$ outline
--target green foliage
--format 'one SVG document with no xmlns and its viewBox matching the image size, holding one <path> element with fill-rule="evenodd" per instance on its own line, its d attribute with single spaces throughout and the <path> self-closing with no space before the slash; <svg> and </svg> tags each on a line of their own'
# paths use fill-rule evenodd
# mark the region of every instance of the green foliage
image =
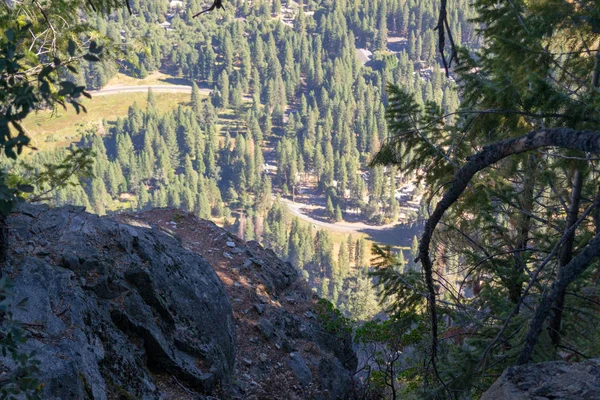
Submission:
<svg viewBox="0 0 600 400">
<path fill-rule="evenodd" d="M 359 328 L 357 328 L 355 335 L 355 342 L 362 344 L 384 343 L 395 351 L 400 351 L 405 347 L 418 343 L 423 332 L 426 328 L 419 318 L 416 314 L 401 313 L 395 315 L 390 319 L 383 321 L 370 321 L 365 323 Z"/>
<path fill-rule="evenodd" d="M 34 191 L 29 195 L 24 196 L 26 200 L 33 202 L 48 200 L 47 196 L 50 192 L 55 190 L 72 188 L 79 185 L 79 179 L 90 179 L 93 175 L 93 165 L 95 154 L 91 148 L 79 148 L 71 147 L 65 151 L 61 152 L 59 161 L 54 163 L 50 162 L 45 162 L 40 166 L 35 167 L 25 162 L 21 162 L 19 169 L 23 171 L 18 176 L 19 180 L 28 184 Z"/>
<path fill-rule="evenodd" d="M 365 395 L 378 393 L 387 398 L 405 398 L 401 394 L 406 394 L 414 390 L 414 384 L 422 379 L 421 361 L 419 357 L 413 358 L 404 355 L 405 349 L 416 349 L 422 341 L 427 328 L 423 322 L 422 317 L 415 314 L 403 313 L 394 315 L 385 321 L 376 320 L 367 322 L 356 329 L 354 341 L 359 345 L 359 350 L 364 358 L 367 377 L 364 390 Z"/>
<path fill-rule="evenodd" d="M 439 334 L 436 375 L 426 376 L 432 393 L 443 398 L 478 397 L 503 369 L 515 363 L 537 304 L 557 277 L 557 273 L 586 246 L 587 241 L 598 232 L 599 220 L 588 214 L 595 206 L 590 199 L 597 197 L 597 165 L 586 154 L 558 149 L 543 149 L 529 154 L 516 154 L 480 171 L 447 212 L 435 232 L 429 250 L 436 263 L 427 272 L 433 279 L 432 290 L 437 293 L 437 325 Z M 388 87 L 389 104 L 386 114 L 390 135 L 371 164 L 396 166 L 421 177 L 429 210 L 449 206 L 439 199 L 459 175 L 459 169 L 485 147 L 539 129 L 554 127 L 600 131 L 598 83 L 600 72 L 595 54 L 600 35 L 593 22 L 599 8 L 594 2 L 562 3 L 551 0 L 532 3 L 524 1 L 499 3 L 488 0 L 478 0 L 474 4 L 483 44 L 480 48 L 464 48 L 459 51 L 460 66 L 455 69 L 454 76 L 461 88 L 462 104 L 456 112 L 448 105 L 455 101 L 448 95 L 431 103 L 407 87 L 393 86 Z M 540 361 L 587 354 L 597 347 L 597 331 L 580 318 L 591 305 L 590 288 L 596 284 L 584 273 L 564 294 L 564 303 L 555 302 L 547 328 L 543 329 L 531 360 Z M 374 272 L 383 286 L 382 293 L 392 311 L 409 310 L 425 316 L 428 293 L 420 274 L 400 274 L 394 266 L 399 264 L 387 249 L 373 249 L 382 268 Z M 411 36 L 409 46 L 419 48 L 417 39 Z M 419 255 L 416 241 L 412 247 L 413 257 Z M 423 342 L 422 350 L 429 355 L 432 350 Z M 598 271 L 595 262 L 587 268 Z"/>
<path fill-rule="evenodd" d="M 339 205 L 336 205 L 333 220 L 336 222 L 342 222 L 343 220 L 343 218 L 341 210 Z"/>
<path fill-rule="evenodd" d="M 391 314 L 406 313 L 411 313 L 420 314 L 424 313 L 426 302 L 426 290 L 425 283 L 421 274 L 414 271 L 404 271 L 403 265 L 397 255 L 393 254 L 389 246 L 383 247 L 374 244 L 371 251 L 373 255 L 372 262 L 374 269 L 370 274 L 378 279 L 378 285 L 381 290 L 381 294 L 382 300 L 387 302 L 388 306 L 388 310 Z"/>
<path fill-rule="evenodd" d="M 317 320 L 326 331 L 335 335 L 342 339 L 345 338 L 352 333 L 352 321 L 348 318 L 344 317 L 340 311 L 328 300 L 321 298 L 317 304 Z"/>
<path fill-rule="evenodd" d="M 12 8 L 4 7 L 0 15 L 0 22 L 3 32 L 0 43 L 0 148 L 7 157 L 15 159 L 30 142 L 20 122 L 33 110 L 43 107 L 54 108 L 58 106 L 65 108 L 70 103 L 78 113 L 86 108 L 79 101 L 82 96 L 90 97 L 84 86 L 76 84 L 64 78 L 67 72 L 77 73 L 77 65 L 83 60 L 90 62 L 98 62 L 105 51 L 105 46 L 94 39 L 88 41 L 87 45 L 76 39 L 76 35 L 81 33 L 90 27 L 80 21 L 76 12 L 83 4 L 78 5 L 58 2 L 51 7 L 45 8 L 36 2 L 32 5 L 19 5 Z M 48 31 L 55 37 L 52 41 L 40 41 L 37 37 Z M 60 31 L 54 27 L 55 19 L 63 21 Z"/>
<path fill-rule="evenodd" d="M 69 75 L 78 73 L 78 67 L 83 61 L 94 63 L 100 61 L 109 46 L 108 41 L 91 32 L 90 26 L 80 18 L 79 12 L 85 8 L 84 2 L 74 2 L 55 1 L 51 4 L 29 3 L 18 3 L 4 7 L 0 13 L 0 27 L 3 33 L 0 37 L 0 155 L 15 160 L 31 142 L 22 125 L 23 120 L 32 111 L 42 108 L 54 109 L 71 105 L 77 113 L 87 110 L 80 101 L 82 97 L 90 97 L 83 85 L 79 85 L 68 79 Z M 3 176 L 0 192 L 0 211 L 6 215 L 22 193 L 30 193 L 34 190 L 30 182 L 11 185 L 12 178 Z M 46 172 L 36 180 L 43 185 L 58 181 L 72 174 L 67 171 L 71 166 L 53 167 L 47 165 Z M 105 12 L 111 12 L 118 4 L 111 0 L 97 2 Z M 83 160 L 81 150 L 70 155 L 64 162 L 77 162 Z M 80 164 L 73 168 L 86 167 Z M 51 39 L 40 39 L 47 36 Z"/>
<path fill-rule="evenodd" d="M 425 170 L 426 174 L 420 175 L 419 180 L 424 179 L 428 185 L 435 185 L 442 179 L 446 179 L 453 171 L 454 163 L 445 153 L 445 149 L 452 145 L 451 127 L 447 126 L 442 108 L 433 101 L 429 101 L 423 106 L 416 102 L 415 96 L 399 86 L 388 85 L 389 104 L 385 114 L 391 134 L 387 141 L 373 159 L 370 165 L 397 165 L 408 171 Z M 454 152 L 458 152 L 457 146 L 453 146 Z"/>
</svg>

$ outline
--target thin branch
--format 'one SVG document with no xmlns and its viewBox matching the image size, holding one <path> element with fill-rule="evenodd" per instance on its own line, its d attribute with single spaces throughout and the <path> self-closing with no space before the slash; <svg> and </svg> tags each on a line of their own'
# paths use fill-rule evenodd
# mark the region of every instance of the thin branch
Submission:
<svg viewBox="0 0 600 400">
<path fill-rule="evenodd" d="M 569 227 L 563 234 L 560 240 L 556 244 L 553 249 L 532 275 L 529 283 L 523 292 L 518 302 L 511 313 L 507 318 L 503 326 L 494 339 L 486 348 L 481 358 L 483 360 L 488 353 L 494 348 L 496 344 L 507 328 L 510 321 L 515 315 L 532 288 L 537 282 L 537 278 L 541 272 L 559 251 L 562 245 L 574 231 L 585 219 L 589 214 L 600 202 L 600 196 L 596 199 L 596 203 L 587 208 L 576 223 Z"/>
<path fill-rule="evenodd" d="M 600 155 L 600 134 L 592 131 L 579 131 L 567 128 L 555 128 L 538 130 L 517 138 L 503 141 L 486 147 L 479 153 L 468 158 L 468 162 L 457 172 L 451 188 L 447 191 L 426 223 L 419 247 L 419 255 L 415 262 L 420 260 L 423 266 L 428 292 L 429 313 L 431 318 L 432 342 L 432 352 L 431 357 L 434 364 L 437 356 L 438 342 L 438 332 L 435 285 L 433 279 L 433 264 L 429 254 L 432 237 L 437 225 L 445 213 L 458 199 L 476 173 L 509 156 L 522 153 L 542 147 L 549 147 L 553 146 L 591 152 Z"/>
<path fill-rule="evenodd" d="M 600 302 L 596 301 L 589 297 L 583 296 L 573 292 L 567 292 L 564 294 L 571 296 L 585 300 L 594 304 L 598 306 L 600 306 Z"/>
<path fill-rule="evenodd" d="M 51 48 L 53 54 L 56 47 L 56 38 L 57 36 L 56 31 L 48 16 L 46 12 L 41 5 L 37 0 L 34 0 L 34 3 L 39 10 L 51 31 L 52 33 L 52 43 Z"/>
<path fill-rule="evenodd" d="M 531 357 L 544 323 L 561 292 L 565 290 L 568 286 L 574 280 L 591 265 L 593 260 L 600 257 L 600 234 L 595 236 L 581 252 L 570 262 L 564 267 L 559 270 L 558 278 L 553 283 L 548 293 L 544 295 L 531 320 L 528 332 L 525 338 L 524 345 L 516 364 L 520 365 L 528 363 Z"/>
<path fill-rule="evenodd" d="M 411 119 L 414 127 L 413 131 L 417 133 L 426 143 L 442 156 L 447 161 L 454 167 L 457 168 L 457 166 L 455 162 L 448 157 L 442 150 L 437 147 L 422 133 L 420 128 L 419 128 L 417 123 L 411 114 L 408 115 Z M 432 124 L 427 124 L 426 127 L 431 125 Z"/>
<path fill-rule="evenodd" d="M 172 375 L 172 379 L 187 393 L 191 395 L 196 395 L 198 394 L 192 391 L 186 387 L 181 383 L 180 382 L 174 375 Z"/>
<path fill-rule="evenodd" d="M 447 78 L 449 75 L 449 70 L 454 59 L 458 62 L 457 51 L 447 19 L 447 0 L 441 0 L 440 5 L 440 9 L 437 26 L 433 29 L 438 31 L 438 50 L 440 54 Z M 447 34 L 450 41 L 451 53 L 449 60 L 446 59 L 445 52 L 445 42 L 446 36 Z"/>
<path fill-rule="evenodd" d="M 600 123 L 600 120 L 581 116 L 576 116 L 568 114 L 556 113 L 534 113 L 525 111 L 505 109 L 487 109 L 483 110 L 460 110 L 445 114 L 423 126 L 419 129 L 426 129 L 449 117 L 457 115 L 464 115 L 473 114 L 477 115 L 496 114 L 502 115 L 506 114 L 510 114 L 528 116 L 534 118 L 563 118 L 568 120 L 572 120 L 590 122 Z M 415 132 L 417 128 L 414 129 L 400 132 L 402 134 Z"/>
<path fill-rule="evenodd" d="M 592 158 L 588 156 L 587 154 L 585 158 L 581 157 L 572 156 L 568 156 L 560 154 L 545 152 L 541 151 L 540 153 L 551 157 L 555 157 L 564 159 L 568 160 L 583 161 L 589 162 L 594 161 L 600 161 L 600 158 Z"/>
</svg>

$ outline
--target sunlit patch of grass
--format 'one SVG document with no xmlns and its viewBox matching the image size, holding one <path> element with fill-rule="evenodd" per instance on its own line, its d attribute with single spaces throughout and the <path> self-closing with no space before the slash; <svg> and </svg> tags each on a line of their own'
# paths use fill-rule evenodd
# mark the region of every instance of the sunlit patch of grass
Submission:
<svg viewBox="0 0 600 400">
<path fill-rule="evenodd" d="M 71 106 L 66 110 L 57 110 L 54 114 L 49 111 L 40 111 L 30 114 L 23 123 L 31 138 L 32 145 L 40 150 L 50 150 L 57 147 L 64 147 L 79 140 L 82 132 L 88 126 L 99 125 L 102 120 L 114 121 L 119 117 L 123 117 L 127 115 L 129 107 L 135 103 L 144 110 L 147 103 L 147 93 L 126 93 L 107 96 L 99 96 L 92 99 L 85 99 L 83 103 L 87 109 L 87 113 L 77 114 Z M 189 105 L 190 95 L 185 93 L 154 93 L 159 112 L 165 112 L 176 108 L 180 105 Z"/>
<path fill-rule="evenodd" d="M 157 71 L 150 73 L 145 79 L 141 79 L 120 73 L 118 73 L 108 82 L 107 86 L 111 87 L 120 86 L 141 86 L 164 85 L 170 85 L 174 84 L 181 85 L 192 85 L 189 80 L 178 78 Z"/>
</svg>

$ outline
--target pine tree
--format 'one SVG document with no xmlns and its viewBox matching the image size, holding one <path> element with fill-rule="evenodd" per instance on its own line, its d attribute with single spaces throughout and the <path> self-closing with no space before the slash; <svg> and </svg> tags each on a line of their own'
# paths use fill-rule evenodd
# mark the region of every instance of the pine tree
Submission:
<svg viewBox="0 0 600 400">
<path fill-rule="evenodd" d="M 340 207 L 338 203 L 335 208 L 334 218 L 333 218 L 335 222 L 339 222 L 343 221 L 342 213 Z"/>
<path fill-rule="evenodd" d="M 419 241 L 416 235 L 414 235 L 412 240 L 411 251 L 412 258 L 413 260 L 417 258 L 419 254 Z"/>
<path fill-rule="evenodd" d="M 149 88 L 147 94 L 147 112 L 155 112 L 158 110 L 155 96 L 151 88 Z"/>
<path fill-rule="evenodd" d="M 202 98 L 201 98 L 199 89 L 195 81 L 192 82 L 191 104 L 193 112 L 197 115 L 199 114 L 202 108 L 201 104 L 202 102 Z"/>
<path fill-rule="evenodd" d="M 328 217 L 329 218 L 333 220 L 335 217 L 335 210 L 333 204 L 330 197 L 328 195 L 326 209 L 326 213 Z"/>
<path fill-rule="evenodd" d="M 141 63 L 141 64 L 138 75 L 140 79 L 145 79 L 148 75 L 148 73 L 144 65 L 144 63 Z"/>
<path fill-rule="evenodd" d="M 150 198 L 148 191 L 145 184 L 141 184 L 139 185 L 138 194 L 138 211 L 144 211 L 148 205 Z"/>
<path fill-rule="evenodd" d="M 400 249 L 398 255 L 398 263 L 397 261 L 398 267 L 398 272 L 405 272 L 407 268 L 407 264 L 405 260 L 403 251 L 404 250 Z"/>
<path fill-rule="evenodd" d="M 350 268 L 350 257 L 347 246 L 343 245 L 345 244 L 341 242 L 338 254 L 338 263 L 340 271 L 339 279 L 344 279 L 348 275 Z"/>
<path fill-rule="evenodd" d="M 388 34 L 387 25 L 387 7 L 386 0 L 383 0 L 379 8 L 379 13 L 377 31 L 377 37 L 375 47 L 380 50 L 387 50 L 387 38 Z"/>
<path fill-rule="evenodd" d="M 321 298 L 328 298 L 329 294 L 329 282 L 330 282 L 328 278 L 322 278 L 321 281 L 321 285 L 320 292 L 319 294 Z"/>
<path fill-rule="evenodd" d="M 228 108 L 229 106 L 230 89 L 229 76 L 225 69 L 223 70 L 219 76 L 217 83 L 217 88 L 219 92 L 219 104 L 218 104 L 220 108 Z"/>
<path fill-rule="evenodd" d="M 253 219 L 252 217 L 248 216 L 245 220 L 245 224 L 243 238 L 246 241 L 255 240 L 254 226 Z"/>
</svg>

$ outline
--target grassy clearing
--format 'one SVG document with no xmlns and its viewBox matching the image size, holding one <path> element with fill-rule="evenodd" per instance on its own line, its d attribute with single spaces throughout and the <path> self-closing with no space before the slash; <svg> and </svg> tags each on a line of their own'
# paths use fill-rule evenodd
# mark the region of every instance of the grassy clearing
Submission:
<svg viewBox="0 0 600 400">
<path fill-rule="evenodd" d="M 128 86 L 141 86 L 164 85 L 191 85 L 191 81 L 182 78 L 178 78 L 156 71 L 150 74 L 144 79 L 135 78 L 118 72 L 108 83 L 107 86 L 111 87 Z"/>
<path fill-rule="evenodd" d="M 25 119 L 24 125 L 32 139 L 32 145 L 42 151 L 67 146 L 71 143 L 78 141 L 83 130 L 87 127 L 99 124 L 102 120 L 113 121 L 120 117 L 127 116 L 128 108 L 136 102 L 140 107 L 145 108 L 147 103 L 147 93 L 127 93 L 107 96 L 100 96 L 90 100 L 86 99 L 83 103 L 89 112 L 77 114 L 71 106 L 66 110 L 58 110 L 53 114 L 49 111 L 38 111 Z M 190 100 L 190 95 L 185 93 L 154 93 L 160 113 L 177 108 L 180 105 L 187 105 Z"/>
</svg>

